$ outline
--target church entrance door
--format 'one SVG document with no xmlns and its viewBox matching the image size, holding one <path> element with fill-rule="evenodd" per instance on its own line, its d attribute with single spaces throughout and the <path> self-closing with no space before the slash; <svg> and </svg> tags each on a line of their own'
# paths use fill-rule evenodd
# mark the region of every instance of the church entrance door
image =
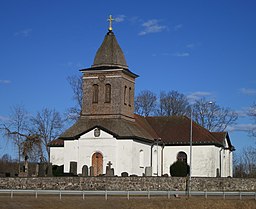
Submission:
<svg viewBox="0 0 256 209">
<path fill-rule="evenodd" d="M 98 176 L 102 174 L 103 174 L 103 157 L 101 153 L 97 152 L 93 154 L 92 159 L 92 164 L 94 171 L 94 176 Z"/>
</svg>

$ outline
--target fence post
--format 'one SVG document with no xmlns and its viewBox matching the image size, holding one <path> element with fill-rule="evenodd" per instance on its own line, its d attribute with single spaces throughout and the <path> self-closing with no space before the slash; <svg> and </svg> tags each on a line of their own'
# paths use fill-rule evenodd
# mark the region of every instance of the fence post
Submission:
<svg viewBox="0 0 256 209">
<path fill-rule="evenodd" d="M 37 190 L 35 190 L 35 197 L 37 200 L 38 193 L 37 195 Z"/>
<path fill-rule="evenodd" d="M 83 200 L 85 199 L 84 192 L 83 190 L 82 196 Z"/>
<path fill-rule="evenodd" d="M 242 196 L 241 191 L 239 192 L 240 200 L 242 200 Z"/>
<path fill-rule="evenodd" d="M 225 199 L 225 191 L 223 191 L 223 199 Z"/>
<path fill-rule="evenodd" d="M 148 191 L 148 199 L 150 199 L 150 191 Z"/>
<path fill-rule="evenodd" d="M 61 191 L 60 189 L 59 197 L 60 201 L 62 197 L 61 195 Z"/>
<path fill-rule="evenodd" d="M 129 200 L 130 199 L 130 195 L 128 190 L 127 195 L 127 199 Z"/>
<path fill-rule="evenodd" d="M 105 190 L 105 200 L 107 200 L 107 190 Z"/>
<path fill-rule="evenodd" d="M 170 198 L 170 191 L 168 191 L 167 196 L 169 200 Z"/>
<path fill-rule="evenodd" d="M 13 198 L 13 190 L 11 190 L 11 198 Z"/>
<path fill-rule="evenodd" d="M 208 193 L 207 195 L 207 190 L 205 190 L 205 199 L 207 199 L 208 195 L 207 197 Z"/>
</svg>

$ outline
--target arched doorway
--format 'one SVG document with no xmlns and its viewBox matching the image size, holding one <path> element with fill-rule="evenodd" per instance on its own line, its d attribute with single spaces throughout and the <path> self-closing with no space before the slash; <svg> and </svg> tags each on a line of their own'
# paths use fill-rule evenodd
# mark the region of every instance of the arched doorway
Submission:
<svg viewBox="0 0 256 209">
<path fill-rule="evenodd" d="M 101 153 L 97 152 L 95 152 L 92 157 L 92 165 L 94 172 L 94 176 L 97 176 L 103 174 L 103 157 Z"/>
</svg>

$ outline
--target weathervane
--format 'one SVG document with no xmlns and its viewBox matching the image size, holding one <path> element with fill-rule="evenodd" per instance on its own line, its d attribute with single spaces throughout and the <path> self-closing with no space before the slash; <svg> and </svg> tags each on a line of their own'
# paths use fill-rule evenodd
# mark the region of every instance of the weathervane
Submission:
<svg viewBox="0 0 256 209">
<path fill-rule="evenodd" d="M 112 29 L 112 22 L 116 19 L 112 18 L 112 15 L 110 15 L 108 19 L 109 23 L 109 28 L 108 29 L 111 33 Z"/>
</svg>

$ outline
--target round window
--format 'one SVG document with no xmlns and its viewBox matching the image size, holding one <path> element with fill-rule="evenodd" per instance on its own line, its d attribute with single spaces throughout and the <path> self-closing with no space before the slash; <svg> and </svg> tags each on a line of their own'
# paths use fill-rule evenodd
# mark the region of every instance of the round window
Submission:
<svg viewBox="0 0 256 209">
<path fill-rule="evenodd" d="M 95 128 L 94 131 L 94 135 L 95 137 L 99 137 L 100 135 L 100 129 L 99 128 Z"/>
</svg>

